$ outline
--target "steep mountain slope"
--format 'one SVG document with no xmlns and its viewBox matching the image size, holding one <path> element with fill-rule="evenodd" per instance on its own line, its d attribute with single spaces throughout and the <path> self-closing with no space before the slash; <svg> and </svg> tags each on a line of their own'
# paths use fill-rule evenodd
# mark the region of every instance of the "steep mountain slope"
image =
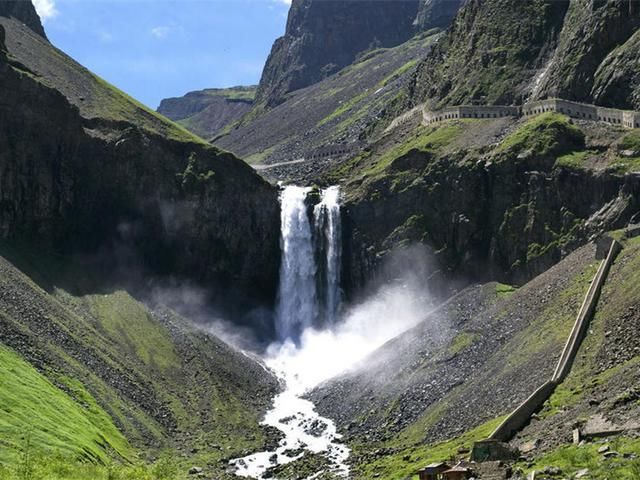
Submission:
<svg viewBox="0 0 640 480">
<path fill-rule="evenodd" d="M 137 451 L 148 452 L 149 458 L 162 449 L 180 450 L 193 456 L 199 451 L 213 469 L 224 470 L 224 465 L 216 466 L 217 461 L 261 445 L 263 435 L 257 423 L 278 387 L 276 380 L 261 365 L 212 336 L 196 330 L 189 322 L 160 303 L 145 306 L 123 291 L 96 289 L 101 280 L 71 258 L 55 258 L 30 250 L 12 248 L 2 241 L 0 245 L 0 355 L 7 361 L 0 371 L 3 382 L 1 409 L 3 413 L 0 428 L 2 439 L 0 462 L 14 463 L 29 441 L 30 454 L 60 455 L 68 461 L 83 460 L 105 462 L 112 457 L 127 462 L 136 460 Z"/>
<path fill-rule="evenodd" d="M 569 1 L 528 0 L 523 2 L 518 0 L 470 0 L 462 9 L 444 39 L 418 68 L 413 95 L 421 100 L 430 98 L 443 105 L 468 103 L 472 101 L 494 104 L 505 104 L 520 103 L 531 87 L 531 79 L 552 53 L 562 26 Z"/>
<path fill-rule="evenodd" d="M 275 42 L 264 69 L 257 94 L 257 102 L 272 107 L 282 102 L 287 93 L 306 87 L 331 75 L 353 62 L 359 53 L 382 47 L 393 47 L 409 39 L 414 34 L 414 25 L 420 2 L 416 0 L 385 0 L 350 2 L 330 0 L 293 0 L 290 10 L 285 35 Z"/>
<path fill-rule="evenodd" d="M 380 49 L 362 57 L 359 61 L 324 80 L 304 89 L 291 93 L 285 102 L 260 115 L 254 116 L 250 115 L 224 136 L 216 140 L 215 144 L 232 151 L 253 163 L 271 164 L 305 158 L 309 161 L 290 169 L 280 178 L 290 174 L 311 176 L 306 168 L 316 171 L 328 158 L 314 159 L 310 157 L 332 145 L 345 145 L 351 153 L 361 147 L 359 139 L 366 127 L 381 114 L 395 96 L 402 90 L 402 86 L 415 67 L 416 59 L 424 56 L 438 36 L 423 34 L 399 46 L 389 49 Z"/>
<path fill-rule="evenodd" d="M 97 256 L 96 261 L 105 261 L 106 275 L 125 268 L 128 277 L 136 271 L 154 275 L 171 275 L 218 287 L 217 293 L 222 299 L 234 292 L 247 298 L 246 308 L 251 309 L 254 301 L 273 302 L 279 262 L 279 209 L 276 190 L 262 180 L 245 164 L 232 155 L 214 148 L 170 121 L 138 104 L 82 67 L 16 20 L 0 17 L 0 25 L 6 33 L 6 50 L 0 65 L 1 98 L 0 143 L 0 221 L 2 238 L 30 242 L 60 251 Z"/>
<path fill-rule="evenodd" d="M 623 0 L 600 1 L 592 0 L 528 0 L 524 2 L 509 0 L 468 1 L 456 19 L 452 28 L 431 55 L 419 66 L 411 93 L 416 103 L 425 100 L 441 105 L 475 102 L 494 104 L 519 104 L 528 98 L 544 98 L 552 96 L 623 108 L 639 107 L 636 74 L 638 61 L 635 35 L 640 25 L 640 11 L 635 1 Z"/>
<path fill-rule="evenodd" d="M 430 462 L 465 456 L 474 441 L 487 436 L 505 414 L 530 395 L 553 371 L 597 265 L 591 245 L 579 249 L 551 269 L 520 288 L 492 284 L 470 287 L 433 312 L 425 314 L 424 322 L 381 348 L 354 370 L 321 386 L 312 393 L 321 411 L 343 422 L 348 439 L 355 452 L 356 478 L 400 479 L 411 475 Z M 633 239 L 615 264 L 576 365 L 566 384 L 560 386 L 540 415 L 513 443 L 518 448 L 531 439 L 536 446 L 525 453 L 532 462 L 528 468 L 558 465 L 552 461 L 562 460 L 563 474 L 572 475 L 584 466 L 621 475 L 633 467 L 633 455 L 625 461 L 603 461 L 590 444 L 572 456 L 548 454 L 560 445 L 571 449 L 573 426 L 598 415 L 620 425 L 637 420 L 636 386 L 637 381 L 638 339 L 629 333 L 637 322 L 635 303 L 640 292 L 636 279 L 637 263 L 640 258 L 640 243 Z M 622 437 L 616 441 L 623 451 L 637 451 L 637 443 Z"/>
<path fill-rule="evenodd" d="M 209 287 L 198 321 L 224 309 L 221 299 L 238 307 L 230 320 L 244 322 L 242 314 L 261 304 L 273 302 L 279 262 L 279 209 L 276 190 L 257 176 L 244 162 L 213 147 L 155 112 L 148 110 L 73 61 L 17 18 L 0 17 L 0 346 L 1 367 L 0 476 L 4 478 L 150 478 L 183 478 L 188 468 L 187 462 L 199 462 L 207 472 L 224 478 L 228 458 L 262 447 L 266 436 L 257 424 L 280 386 L 272 374 L 252 358 L 199 329 L 166 305 L 185 295 L 192 286 Z M 150 470 L 138 461 L 149 465 L 166 448 L 170 453 Z"/>
<path fill-rule="evenodd" d="M 339 420 L 339 424 L 346 425 L 351 442 L 363 449 L 356 461 L 370 474 L 376 473 L 370 452 L 376 448 L 390 448 L 389 453 L 411 453 L 403 450 L 417 448 L 424 454 L 428 445 L 454 438 L 508 412 L 538 387 L 552 372 L 595 270 L 594 248 L 587 247 L 578 251 L 543 275 L 517 290 L 503 285 L 490 284 L 468 288 L 433 312 L 425 312 L 424 322 L 376 351 L 357 369 L 320 387 L 312 394 L 321 412 Z M 404 470 L 396 472 L 383 470 L 386 478 L 400 477 Z M 415 468 L 416 457 L 400 468 Z"/>
<path fill-rule="evenodd" d="M 569 7 L 563 29 L 560 34 L 558 47 L 540 82 L 538 97 L 545 97 L 550 95 L 583 101 L 594 101 L 599 104 L 624 108 L 639 108 L 638 97 L 639 93 L 637 82 L 628 85 L 620 91 L 616 91 L 616 86 L 624 86 L 625 72 L 637 72 L 640 59 L 640 54 L 637 49 L 637 33 L 640 26 L 640 7 L 635 1 L 621 0 L 604 2 L 580 0 L 572 0 Z M 628 62 L 618 73 L 615 66 L 610 63 L 623 54 Z"/>
<path fill-rule="evenodd" d="M 159 113 L 176 122 L 203 138 L 210 139 L 215 137 L 241 118 L 252 109 L 257 87 L 233 87 L 225 89 L 209 89 L 188 93 L 183 97 L 164 99 L 158 108 Z"/>
</svg>

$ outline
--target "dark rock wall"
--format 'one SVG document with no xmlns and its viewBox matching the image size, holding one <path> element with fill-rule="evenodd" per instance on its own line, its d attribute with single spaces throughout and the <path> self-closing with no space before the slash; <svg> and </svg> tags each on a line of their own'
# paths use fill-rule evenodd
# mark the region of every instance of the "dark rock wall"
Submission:
<svg viewBox="0 0 640 480">
<path fill-rule="evenodd" d="M 419 29 L 424 30 L 435 28 L 447 28 L 451 23 L 457 14 L 459 9 L 468 0 L 423 0 L 416 19 L 416 25 Z"/>
<path fill-rule="evenodd" d="M 509 162 L 488 165 L 481 161 L 474 165 L 451 165 L 441 162 L 409 187 L 394 190 L 393 179 L 383 179 L 370 187 L 367 193 L 349 201 L 345 206 L 346 227 L 344 264 L 346 289 L 353 293 L 375 274 L 382 257 L 393 248 L 408 242 L 422 242 L 428 244 L 436 254 L 441 271 L 434 279 L 474 281 L 499 280 L 510 283 L 521 283 L 546 270 L 596 232 L 623 227 L 640 208 L 640 176 L 636 174 L 620 175 L 561 169 L 550 170 L 540 166 Z"/>
<path fill-rule="evenodd" d="M 248 166 L 231 155 L 204 144 L 175 141 L 139 129 L 133 124 L 81 119 L 77 110 L 58 92 L 45 86 L 3 59 L 0 66 L 0 237 L 11 241 L 31 243 L 63 253 L 95 255 L 100 252 L 108 268 L 132 268 L 155 274 L 175 275 L 218 287 L 219 292 L 237 291 L 263 301 L 273 301 L 277 282 L 279 259 L 279 209 L 276 189 L 265 182 Z"/>
<path fill-rule="evenodd" d="M 163 99 L 157 111 L 171 120 L 178 121 L 191 131 L 205 139 L 210 139 L 218 134 L 228 125 L 240 119 L 251 110 L 254 100 L 241 98 L 234 98 L 233 94 L 237 89 L 230 89 L 227 96 L 222 90 L 219 95 L 209 94 L 205 91 L 191 92 L 182 97 Z M 246 92 L 246 89 L 242 89 L 237 92 Z"/>
</svg>

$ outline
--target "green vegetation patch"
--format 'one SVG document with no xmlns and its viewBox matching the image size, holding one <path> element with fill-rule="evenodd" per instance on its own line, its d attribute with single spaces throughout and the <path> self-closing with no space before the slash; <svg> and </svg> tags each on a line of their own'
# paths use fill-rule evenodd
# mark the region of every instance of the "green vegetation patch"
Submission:
<svg viewBox="0 0 640 480">
<path fill-rule="evenodd" d="M 529 150 L 537 157 L 554 157 L 573 152 L 585 150 L 585 137 L 583 132 L 570 122 L 569 118 L 560 114 L 548 112 L 527 121 L 517 130 L 506 137 L 497 149 L 497 153 L 506 152 L 516 153 Z"/>
<path fill-rule="evenodd" d="M 151 317 L 147 309 L 128 294 L 122 291 L 118 291 L 108 295 L 90 295 L 82 297 L 82 301 L 99 322 L 99 328 L 118 344 L 118 350 L 124 354 L 140 358 L 144 364 L 158 371 L 166 372 L 180 363 L 168 332 Z"/>
<path fill-rule="evenodd" d="M 234 88 L 218 89 L 205 89 L 203 92 L 207 95 L 213 97 L 222 97 L 226 99 L 233 100 L 237 100 L 251 102 L 255 99 L 255 96 L 257 91 L 257 87 L 232 87 Z"/>
<path fill-rule="evenodd" d="M 622 138 L 619 144 L 619 150 L 628 150 L 638 152 L 640 152 L 640 129 L 635 129 L 629 133 Z"/>
<path fill-rule="evenodd" d="M 454 355 L 459 353 L 471 346 L 479 337 L 477 333 L 462 331 L 454 338 L 449 346 L 448 351 L 450 354 Z"/>
<path fill-rule="evenodd" d="M 0 463 L 15 462 L 19 451 L 26 445 L 35 452 L 60 452 L 78 459 L 105 463 L 112 452 L 123 458 L 130 456 L 132 452 L 128 442 L 116 427 L 109 416 L 97 403 L 93 397 L 79 382 L 63 376 L 52 376 L 57 379 L 55 385 L 32 366 L 7 347 L 0 345 L 0 439 Z"/>
<path fill-rule="evenodd" d="M 421 127 L 415 137 L 401 144 L 394 147 L 383 154 L 370 169 L 364 172 L 369 175 L 380 173 L 386 169 L 398 159 L 406 156 L 409 152 L 414 151 L 430 154 L 438 153 L 442 149 L 452 143 L 455 139 L 463 130 L 464 122 L 453 122 L 433 127 Z"/>
<path fill-rule="evenodd" d="M 187 130 L 182 126 L 170 120 L 139 102 L 96 75 L 90 74 L 93 81 L 92 98 L 88 99 L 93 116 L 119 121 L 126 121 L 136 124 L 149 131 L 160 134 L 174 140 L 203 144 L 207 144 L 204 140 Z"/>
<path fill-rule="evenodd" d="M 394 452 L 359 467 L 357 478 L 377 478 L 381 480 L 400 480 L 417 478 L 417 471 L 429 463 L 440 461 L 447 461 L 459 455 L 460 451 L 470 451 L 475 442 L 488 437 L 505 418 L 501 417 L 487 422 L 465 433 L 454 439 L 434 444 L 417 443 L 412 445 L 399 445 L 389 444 L 388 447 Z M 355 450 L 356 455 L 362 453 L 356 445 Z"/>
<path fill-rule="evenodd" d="M 584 297 L 599 266 L 599 261 L 594 261 L 588 265 L 572 279 L 565 289 L 559 293 L 536 320 L 526 329 L 518 334 L 505 348 L 509 351 L 507 365 L 515 366 L 524 364 L 537 353 L 548 351 L 554 351 L 565 343 L 573 325 Z M 567 308 L 572 304 L 575 308 Z"/>
<path fill-rule="evenodd" d="M 20 461 L 14 466 L 0 466 L 0 480 L 140 480 L 181 480 L 187 478 L 185 472 L 188 467 L 179 465 L 175 455 L 165 454 L 153 464 L 146 464 L 137 462 L 133 464 L 123 464 L 111 462 L 103 465 L 81 462 L 60 454 L 54 455 L 44 455 L 32 451 L 30 446 L 25 444 L 20 454 Z"/>
<path fill-rule="evenodd" d="M 587 151 L 575 151 L 558 157 L 556 161 L 555 166 L 559 167 L 576 168 L 582 168 L 591 152 Z"/>
<path fill-rule="evenodd" d="M 618 172 L 621 173 L 637 172 L 640 171 L 640 156 L 636 157 L 619 157 L 614 161 L 609 165 Z"/>
<path fill-rule="evenodd" d="M 517 291 L 517 287 L 505 284 L 497 283 L 495 289 L 496 294 L 499 298 L 503 298 L 511 296 L 511 295 Z"/>
<path fill-rule="evenodd" d="M 528 472 L 536 470 L 542 470 L 546 466 L 553 466 L 562 469 L 562 477 L 571 478 L 580 470 L 587 468 L 589 472 L 588 478 L 593 480 L 608 479 L 632 480 L 640 478 L 640 460 L 637 456 L 640 452 L 640 438 L 617 437 L 609 444 L 611 450 L 619 453 L 620 457 L 605 459 L 597 450 L 603 444 L 585 444 L 580 446 L 570 445 L 561 447 L 537 459 L 532 466 L 521 465 L 523 469 Z M 637 458 L 627 459 L 619 458 L 625 454 L 635 454 Z"/>
</svg>

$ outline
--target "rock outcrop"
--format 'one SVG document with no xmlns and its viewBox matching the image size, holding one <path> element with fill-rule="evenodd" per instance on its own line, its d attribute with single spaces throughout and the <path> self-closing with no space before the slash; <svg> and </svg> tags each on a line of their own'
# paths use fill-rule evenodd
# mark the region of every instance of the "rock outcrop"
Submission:
<svg viewBox="0 0 640 480">
<path fill-rule="evenodd" d="M 484 103 L 509 105 L 522 102 L 531 87 L 531 80 L 537 69 L 542 68 L 546 60 L 553 53 L 570 0 L 486 0 L 470 0 L 460 11 L 447 35 L 419 67 L 412 95 L 417 103 L 427 98 L 443 105 L 465 104 L 475 101 Z"/>
<path fill-rule="evenodd" d="M 541 80 L 537 95 L 540 97 L 555 96 L 582 101 L 591 101 L 606 106 L 633 109 L 639 107 L 637 74 L 639 57 L 637 32 L 640 27 L 640 8 L 635 1 L 623 0 L 607 1 L 585 0 L 572 0 L 559 39 L 559 44 Z"/>
</svg>

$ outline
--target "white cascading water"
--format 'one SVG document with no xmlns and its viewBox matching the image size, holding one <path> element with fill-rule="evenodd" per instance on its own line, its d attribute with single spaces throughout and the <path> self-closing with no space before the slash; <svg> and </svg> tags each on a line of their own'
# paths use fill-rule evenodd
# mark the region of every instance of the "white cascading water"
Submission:
<svg viewBox="0 0 640 480">
<path fill-rule="evenodd" d="M 316 266 L 314 257 L 313 238 L 307 208 L 305 201 L 311 188 L 288 186 L 281 192 L 281 244 L 282 256 L 280 272 L 280 282 L 276 315 L 276 334 L 279 340 L 298 339 L 304 329 L 311 326 L 315 322 L 317 314 L 316 279 Z"/>
<path fill-rule="evenodd" d="M 340 280 L 341 262 L 341 235 L 340 198 L 340 190 L 338 186 L 332 186 L 323 191 L 321 202 L 314 207 L 314 216 L 317 236 L 321 238 L 321 243 L 324 247 L 324 257 L 319 260 L 325 262 L 323 266 L 324 278 L 320 279 L 323 284 L 321 290 L 322 294 L 319 299 L 321 303 L 322 321 L 323 326 L 331 326 L 336 324 L 341 298 Z"/>
<path fill-rule="evenodd" d="M 267 356 L 266 363 L 279 377 L 285 385 L 285 390 L 275 398 L 273 408 L 266 414 L 263 424 L 275 427 L 285 435 L 276 450 L 256 453 L 230 462 L 237 476 L 259 479 L 272 478 L 269 469 L 295 461 L 303 457 L 305 452 L 320 453 L 328 460 L 328 469 L 337 476 L 348 477 L 349 468 L 346 462 L 350 454 L 349 448 L 342 444 L 334 422 L 317 414 L 313 403 L 302 397 L 312 385 L 291 367 L 291 357 L 299 351 L 297 345 L 303 335 L 312 331 L 317 322 L 334 324 L 338 313 L 340 298 L 340 277 L 341 237 L 338 187 L 330 187 L 322 192 L 321 202 L 313 209 L 313 231 L 306 202 L 310 189 L 291 186 L 281 192 L 281 242 L 282 254 L 278 300 L 276 311 L 276 333 L 280 342 L 272 346 Z"/>
<path fill-rule="evenodd" d="M 429 293 L 424 286 L 429 260 L 427 252 L 419 248 L 408 248 L 395 257 L 389 257 L 389 266 L 403 273 L 376 288 L 367 299 L 347 309 L 340 306 L 341 221 L 339 207 L 340 191 L 334 187 L 323 190 L 320 201 L 311 214 L 305 201 L 310 189 L 288 187 L 282 193 L 282 269 L 277 322 L 280 341 L 270 346 L 265 356 L 265 365 L 280 378 L 285 390 L 277 396 L 262 423 L 275 427 L 283 433 L 283 438 L 275 449 L 232 460 L 230 464 L 237 476 L 257 479 L 288 480 L 292 475 L 275 473 L 273 469 L 300 459 L 307 453 L 319 454 L 327 460 L 322 469 L 309 476 L 307 480 L 322 478 L 324 473 L 348 479 L 350 449 L 342 443 L 334 422 L 319 415 L 314 404 L 303 397 L 311 389 L 357 365 L 378 348 L 424 320 L 433 306 Z M 433 323 L 433 335 L 445 335 L 447 324 Z M 306 316 L 302 316 L 297 308 L 302 308 Z"/>
</svg>

